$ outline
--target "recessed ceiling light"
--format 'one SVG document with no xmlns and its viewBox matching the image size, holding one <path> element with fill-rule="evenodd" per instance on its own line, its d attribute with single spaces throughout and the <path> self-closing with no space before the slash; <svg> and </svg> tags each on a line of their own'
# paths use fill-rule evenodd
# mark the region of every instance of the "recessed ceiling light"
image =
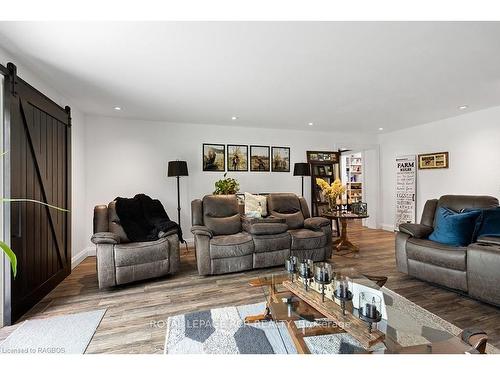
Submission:
<svg viewBox="0 0 500 375">
<path fill-rule="evenodd" d="M 385 129 L 383 127 L 379 127 L 378 129 L 379 131 L 383 131 Z"/>
<path fill-rule="evenodd" d="M 313 122 L 309 122 L 308 125 L 309 126 L 313 126 Z"/>
<path fill-rule="evenodd" d="M 116 111 L 121 111 L 121 107 L 117 106 L 115 106 L 114 109 Z"/>
<path fill-rule="evenodd" d="M 458 107 L 458 109 L 463 110 L 467 109 L 469 107 L 466 105 L 462 105 Z"/>
<path fill-rule="evenodd" d="M 231 118 L 232 120 L 236 120 L 239 118 L 236 116 L 232 116 Z"/>
</svg>

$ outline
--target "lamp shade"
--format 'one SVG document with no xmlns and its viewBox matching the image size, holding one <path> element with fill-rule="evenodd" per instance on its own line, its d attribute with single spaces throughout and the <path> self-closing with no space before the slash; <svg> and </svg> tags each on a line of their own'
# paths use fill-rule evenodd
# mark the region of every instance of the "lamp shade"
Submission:
<svg viewBox="0 0 500 375">
<path fill-rule="evenodd" d="M 294 166 L 294 176 L 310 176 L 310 167 L 308 163 L 295 163 Z"/>
<path fill-rule="evenodd" d="M 187 163 L 186 161 L 181 161 L 178 160 L 174 161 L 169 161 L 168 164 L 168 177 L 187 176 L 188 176 L 188 172 Z"/>
</svg>

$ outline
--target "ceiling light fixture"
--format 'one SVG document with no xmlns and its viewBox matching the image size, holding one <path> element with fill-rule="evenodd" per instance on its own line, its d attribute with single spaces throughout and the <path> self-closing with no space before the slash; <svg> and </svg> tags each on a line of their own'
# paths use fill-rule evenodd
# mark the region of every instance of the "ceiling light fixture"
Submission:
<svg viewBox="0 0 500 375">
<path fill-rule="evenodd" d="M 457 108 L 460 110 L 464 110 L 468 108 L 468 106 L 466 105 L 462 105 Z"/>
<path fill-rule="evenodd" d="M 116 111 L 121 111 L 121 107 L 117 106 L 115 106 L 114 109 Z"/>
<path fill-rule="evenodd" d="M 308 125 L 309 126 L 313 126 L 313 122 L 309 122 Z"/>
<path fill-rule="evenodd" d="M 238 117 L 236 116 L 232 116 L 231 118 L 233 121 L 238 119 Z"/>
<path fill-rule="evenodd" d="M 383 131 L 385 129 L 383 127 L 379 127 L 378 129 L 379 131 Z"/>
</svg>

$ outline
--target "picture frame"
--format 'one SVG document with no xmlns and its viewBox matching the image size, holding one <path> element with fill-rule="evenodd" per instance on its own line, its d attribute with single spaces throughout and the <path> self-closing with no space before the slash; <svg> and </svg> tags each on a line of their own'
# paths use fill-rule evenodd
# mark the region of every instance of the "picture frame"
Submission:
<svg viewBox="0 0 500 375">
<path fill-rule="evenodd" d="M 250 171 L 255 172 L 270 172 L 270 146 L 250 145 Z"/>
<path fill-rule="evenodd" d="M 227 170 L 230 171 L 240 172 L 244 172 L 248 171 L 248 146 L 244 145 L 228 144 L 227 147 Z"/>
<path fill-rule="evenodd" d="M 202 161 L 203 171 L 214 172 L 225 172 L 225 144 L 203 143 L 202 148 Z"/>
<path fill-rule="evenodd" d="M 449 168 L 449 152 L 437 152 L 439 153 L 418 154 L 418 169 L 444 169 Z"/>
<path fill-rule="evenodd" d="M 271 149 L 271 158 L 272 172 L 290 172 L 290 147 L 283 147 L 273 146 Z"/>
</svg>

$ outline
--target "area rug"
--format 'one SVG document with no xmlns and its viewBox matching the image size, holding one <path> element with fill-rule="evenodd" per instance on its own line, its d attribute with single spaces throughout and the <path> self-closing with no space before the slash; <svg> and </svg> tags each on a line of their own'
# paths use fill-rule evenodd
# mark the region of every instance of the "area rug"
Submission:
<svg viewBox="0 0 500 375">
<path fill-rule="evenodd" d="M 291 337 L 283 323 L 268 322 L 245 324 L 243 319 L 247 316 L 261 314 L 264 310 L 265 302 L 257 304 L 225 307 L 168 317 L 164 350 L 164 354 L 292 354 L 297 353 Z M 380 327 L 387 330 L 392 330 L 392 336 L 396 335 L 401 346 L 424 344 L 432 341 L 445 340 L 461 333 L 461 329 L 422 308 L 387 288 L 382 288 L 388 316 L 397 316 L 399 319 L 391 319 L 391 327 Z M 359 343 L 348 334 L 342 333 L 304 338 L 311 354 L 353 354 L 365 352 Z M 316 324 L 305 321 L 295 322 L 299 328 Z M 374 352 L 383 352 L 384 344 L 379 344 L 373 348 Z M 500 353 L 494 346 L 488 345 L 487 353 Z"/>
<path fill-rule="evenodd" d="M 29 320 L 25 321 L 0 344 L 0 354 L 83 354 L 91 340 L 107 309 L 102 309 L 81 313 L 66 315 L 43 319 Z"/>
</svg>

